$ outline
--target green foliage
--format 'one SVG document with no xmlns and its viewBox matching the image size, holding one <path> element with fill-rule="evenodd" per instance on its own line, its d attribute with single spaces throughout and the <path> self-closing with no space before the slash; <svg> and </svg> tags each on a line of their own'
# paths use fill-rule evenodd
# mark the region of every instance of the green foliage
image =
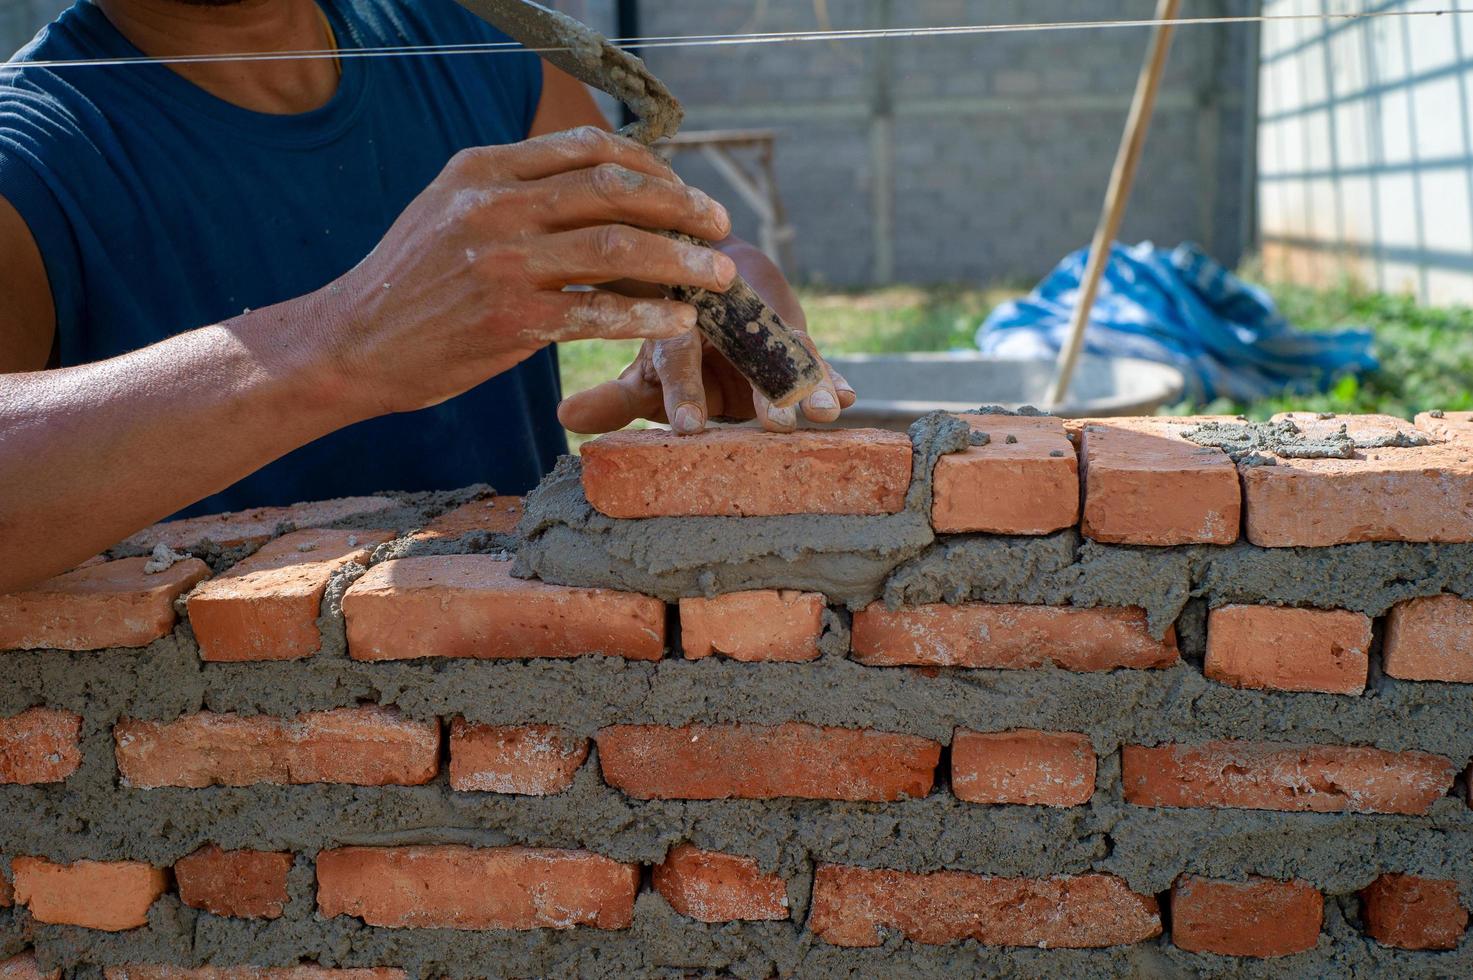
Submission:
<svg viewBox="0 0 1473 980">
<path fill-rule="evenodd" d="M 1378 371 L 1359 377 L 1343 377 L 1325 395 L 1281 396 L 1242 405 L 1224 400 L 1205 405 L 1178 406 L 1174 413 L 1245 414 L 1256 420 L 1293 410 L 1344 413 L 1377 413 L 1406 418 L 1430 409 L 1473 410 L 1473 310 L 1465 307 L 1440 308 L 1423 306 L 1410 297 L 1371 293 L 1348 286 L 1326 291 L 1295 287 L 1270 287 L 1284 314 L 1299 329 L 1318 330 L 1360 325 L 1374 330 L 1376 354 L 1382 363 Z"/>
</svg>

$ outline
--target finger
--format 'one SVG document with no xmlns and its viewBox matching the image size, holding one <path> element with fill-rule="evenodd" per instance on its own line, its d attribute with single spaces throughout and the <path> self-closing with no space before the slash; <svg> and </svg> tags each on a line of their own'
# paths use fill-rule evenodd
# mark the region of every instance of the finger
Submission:
<svg viewBox="0 0 1473 980">
<path fill-rule="evenodd" d="M 707 406 L 702 373 L 703 361 L 701 336 L 693 329 L 683 335 L 655 342 L 652 348 L 651 362 L 661 387 L 664 410 L 673 430 L 679 435 L 693 435 L 705 429 L 707 417 Z"/>
<path fill-rule="evenodd" d="M 837 420 L 841 412 L 841 404 L 829 368 L 811 339 L 805 332 L 795 331 L 800 341 L 813 355 L 823 367 L 824 378 L 817 388 L 800 402 L 801 409 L 805 418 L 816 423 L 829 423 Z"/>
<path fill-rule="evenodd" d="M 582 434 L 594 434 L 619 430 L 640 418 L 659 420 L 662 408 L 660 384 L 637 363 L 619 377 L 568 397 L 558 407 L 559 422 L 570 431 Z"/>
<path fill-rule="evenodd" d="M 727 210 L 703 192 L 669 177 L 654 176 L 614 163 L 604 163 L 593 167 L 559 174 L 523 185 L 523 191 L 533 196 L 532 203 L 545 205 L 542 211 L 546 227 L 562 231 L 594 224 L 625 224 L 648 228 L 677 230 L 702 239 L 721 240 L 730 235 L 731 225 Z"/>
<path fill-rule="evenodd" d="M 668 162 L 648 148 L 632 140 L 593 126 L 584 126 L 569 130 L 537 137 L 507 146 L 484 148 L 487 161 L 500 168 L 501 172 L 518 179 L 535 180 L 561 173 L 589 168 L 605 163 L 612 163 L 653 176 L 678 180 Z"/>
<path fill-rule="evenodd" d="M 827 365 L 829 376 L 833 383 L 842 409 L 847 409 L 853 406 L 857 400 L 857 393 L 851 384 L 845 379 L 843 375 L 831 366 Z"/>
<path fill-rule="evenodd" d="M 546 288 L 560 288 L 566 285 L 588 285 L 626 278 L 672 286 L 689 286 L 724 292 L 736 275 L 736 267 L 730 258 L 712 248 L 671 239 L 662 235 L 622 225 L 603 225 L 544 236 L 527 258 L 527 272 L 533 282 Z"/>
<path fill-rule="evenodd" d="M 548 327 L 540 332 L 539 339 L 548 344 L 587 339 L 666 339 L 694 330 L 697 312 L 691 305 L 671 300 L 633 299 L 598 290 L 556 294 Z"/>
<path fill-rule="evenodd" d="M 756 418 L 764 430 L 777 433 L 787 433 L 795 431 L 797 426 L 797 406 L 782 408 L 775 407 L 762 395 L 754 389 L 752 395 Z"/>
</svg>

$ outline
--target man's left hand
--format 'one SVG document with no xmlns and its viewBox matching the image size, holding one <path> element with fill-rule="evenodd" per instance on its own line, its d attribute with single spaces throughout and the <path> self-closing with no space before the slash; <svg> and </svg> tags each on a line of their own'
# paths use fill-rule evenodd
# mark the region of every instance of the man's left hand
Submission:
<svg viewBox="0 0 1473 980">
<path fill-rule="evenodd" d="M 617 378 L 566 398 L 559 408 L 559 419 L 569 431 L 590 434 L 614 431 L 640 419 L 669 424 L 678 434 L 698 434 L 710 419 L 758 419 L 767 431 L 784 432 L 797 428 L 799 410 L 809 422 L 830 423 L 857 400 L 853 388 L 825 362 L 826 380 L 796 407 L 773 408 L 697 330 L 674 338 L 646 341 L 635 360 Z M 806 317 L 792 289 L 775 265 L 759 250 L 746 243 L 733 240 L 716 246 L 734 260 L 742 275 L 817 356 L 817 350 L 806 332 Z"/>
</svg>

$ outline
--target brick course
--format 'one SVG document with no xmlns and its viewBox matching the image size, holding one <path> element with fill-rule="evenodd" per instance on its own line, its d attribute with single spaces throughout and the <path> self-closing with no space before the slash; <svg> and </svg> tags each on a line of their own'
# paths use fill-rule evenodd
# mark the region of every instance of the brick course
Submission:
<svg viewBox="0 0 1473 980">
<path fill-rule="evenodd" d="M 398 559 L 377 565 L 350 587 L 342 600 L 351 657 L 374 661 L 442 657 L 509 659 L 602 654 L 640 660 L 660 659 L 665 645 L 665 605 L 650 597 L 601 589 L 566 588 L 512 577 L 510 563 L 487 556 L 466 555 Z"/>
<path fill-rule="evenodd" d="M 776 437 L 752 428 L 712 429 L 698 436 L 678 436 L 657 430 L 629 431 L 602 436 L 582 447 L 583 483 L 589 502 L 602 513 L 615 518 L 706 516 L 769 516 L 810 513 L 825 514 L 882 515 L 900 511 L 910 482 L 912 446 L 904 434 L 869 430 L 804 431 Z"/>
<path fill-rule="evenodd" d="M 472 848 L 455 845 L 391 848 L 350 847 L 318 853 L 318 904 L 322 916 L 352 915 L 371 925 L 393 928 L 498 929 L 568 929 L 580 926 L 620 930 L 630 926 L 640 873 L 637 865 L 622 864 L 589 852 L 518 847 Z"/>
<path fill-rule="evenodd" d="M 596 738 L 604 780 L 630 796 L 647 799 L 762 799 L 785 797 L 819 799 L 889 801 L 926 796 L 931 790 L 942 746 L 917 736 L 792 724 L 778 725 L 695 725 L 677 728 L 641 725 L 612 726 L 601 731 Z"/>
<path fill-rule="evenodd" d="M 871 666 L 907 665 L 1023 669 L 1052 665 L 1075 671 L 1100 671 L 1121 668 L 1152 668 L 1169 666 L 1179 659 L 1173 630 L 1160 640 L 1151 637 L 1142 609 L 1100 609 L 972 603 L 957 605 L 933 604 L 892 611 L 878 602 L 854 615 L 853 640 L 854 659 Z"/>
<path fill-rule="evenodd" d="M 1088 875 L 1040 880 L 997 878 L 958 872 L 919 874 L 822 864 L 816 872 L 809 928 L 820 940 L 834 945 L 860 947 L 881 945 L 881 927 L 895 929 L 917 943 L 944 944 L 970 938 L 985 945 L 1054 948 L 1091 948 L 1140 943 L 1160 935 L 1162 928 L 1155 898 L 1132 893 L 1120 879 L 1106 875 Z"/>
<path fill-rule="evenodd" d="M 420 785 L 432 779 L 438 770 L 440 725 L 410 721 L 387 709 L 357 708 L 303 714 L 292 719 L 264 716 L 200 713 L 167 724 L 123 719 L 114 730 L 118 768 L 126 784 L 135 788 L 237 786 L 261 783 L 343 783 L 359 785 Z"/>
</svg>

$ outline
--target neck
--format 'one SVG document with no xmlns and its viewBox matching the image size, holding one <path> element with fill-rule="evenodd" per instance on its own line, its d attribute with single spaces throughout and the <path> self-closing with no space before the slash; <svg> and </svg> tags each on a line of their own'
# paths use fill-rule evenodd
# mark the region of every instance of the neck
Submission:
<svg viewBox="0 0 1473 980">
<path fill-rule="evenodd" d="M 218 4 L 189 3 L 184 0 L 95 0 L 113 25 L 147 56 L 160 57 L 311 50 L 325 50 L 334 46 L 314 0 L 247 0 Z M 318 108 L 331 99 L 339 81 L 335 59 L 317 58 L 296 60 L 187 63 L 170 65 L 171 69 L 217 97 L 244 108 L 271 114 L 295 114 Z"/>
</svg>

